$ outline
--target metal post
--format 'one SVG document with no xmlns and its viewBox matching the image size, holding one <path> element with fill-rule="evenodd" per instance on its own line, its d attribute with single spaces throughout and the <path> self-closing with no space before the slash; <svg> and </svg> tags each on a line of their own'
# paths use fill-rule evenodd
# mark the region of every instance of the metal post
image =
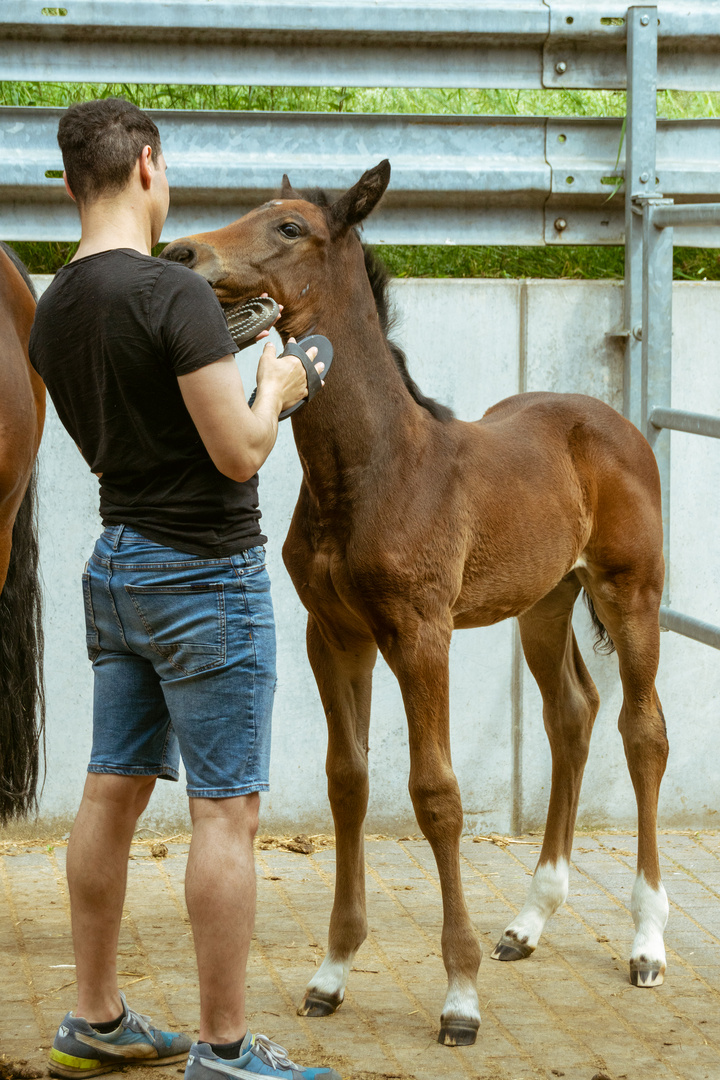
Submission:
<svg viewBox="0 0 720 1080">
<path fill-rule="evenodd" d="M 626 353 L 624 379 L 624 414 L 642 430 L 642 351 L 641 340 L 643 331 L 642 306 L 643 257 L 642 252 L 643 220 L 633 212 L 634 200 L 656 194 L 656 96 L 657 74 L 657 6 L 633 6 L 627 10 L 627 86 L 625 175 L 625 260 L 624 327 L 626 338 Z"/>
<path fill-rule="evenodd" d="M 670 523 L 670 431 L 656 426 L 649 419 L 654 408 L 669 408 L 671 403 L 672 341 L 673 228 L 656 225 L 655 218 L 661 207 L 672 206 L 672 199 L 652 198 L 644 200 L 642 222 L 643 232 L 642 347 L 641 428 L 654 450 L 660 474 L 662 501 L 663 531 L 663 551 L 665 562 L 665 579 L 662 603 L 668 607 L 670 582 L 669 545 Z"/>
</svg>

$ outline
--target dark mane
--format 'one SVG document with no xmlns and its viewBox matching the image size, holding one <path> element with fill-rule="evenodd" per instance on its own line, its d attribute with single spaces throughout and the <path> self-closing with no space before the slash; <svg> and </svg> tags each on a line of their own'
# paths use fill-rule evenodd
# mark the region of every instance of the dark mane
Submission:
<svg viewBox="0 0 720 1080">
<path fill-rule="evenodd" d="M 396 314 L 391 305 L 389 293 L 390 274 L 371 246 L 363 244 L 365 265 L 379 317 L 381 328 L 387 340 L 391 354 L 406 387 L 414 400 L 440 422 L 446 423 L 454 418 L 454 412 L 450 408 L 423 394 L 408 371 L 406 353 L 394 342 L 387 337 L 395 325 Z M 320 207 L 330 206 L 330 200 L 324 190 L 317 188 L 302 191 L 302 198 Z"/>
<path fill-rule="evenodd" d="M 366 269 L 377 308 L 381 328 L 386 337 L 391 354 L 407 388 L 414 400 L 440 422 L 446 423 L 455 418 L 452 409 L 423 394 L 408 371 L 406 355 L 402 349 L 387 337 L 396 323 L 396 313 L 392 307 L 389 292 L 390 275 L 385 265 L 377 256 L 373 248 L 363 244 L 363 249 Z"/>
<path fill-rule="evenodd" d="M 0 241 L 0 247 L 5 252 L 21 275 L 25 283 L 28 287 L 35 301 L 38 299 L 34 285 L 28 271 L 14 250 L 9 245 L 4 242 Z"/>
</svg>

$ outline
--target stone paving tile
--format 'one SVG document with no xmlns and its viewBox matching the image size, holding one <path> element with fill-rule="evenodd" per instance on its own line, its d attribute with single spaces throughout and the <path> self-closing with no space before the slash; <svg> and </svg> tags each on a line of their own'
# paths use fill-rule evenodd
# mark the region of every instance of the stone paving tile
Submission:
<svg viewBox="0 0 720 1080">
<path fill-rule="evenodd" d="M 568 903 L 552 920 L 536 953 L 523 963 L 499 964 L 488 959 L 499 934 L 522 904 L 540 847 L 536 837 L 523 844 L 462 841 L 462 871 L 470 913 L 485 953 L 478 984 L 483 1022 L 476 1046 L 449 1050 L 434 1041 L 446 986 L 440 947 L 441 915 L 439 886 L 430 846 L 422 840 L 372 840 L 365 846 L 369 936 L 355 960 L 344 1005 L 332 1018 L 317 1020 L 296 1016 L 308 977 L 323 957 L 332 900 L 335 850 L 327 846 L 308 857 L 275 848 L 258 851 L 258 921 L 248 972 L 250 1024 L 286 1045 L 300 1062 L 333 1064 L 346 1077 L 418 1080 L 527 1080 L 563 1076 L 570 1080 L 590 1080 L 598 1072 L 619 1080 L 716 1080 L 720 1075 L 720 835 L 716 834 L 666 834 L 661 837 L 662 865 L 671 902 L 667 983 L 655 991 L 636 990 L 628 983 L 627 962 L 633 931 L 629 907 L 636 843 L 633 836 L 601 833 L 576 839 Z M 74 983 L 63 847 L 17 844 L 0 846 L 0 1052 L 41 1063 L 62 1013 L 73 1004 Z M 147 845 L 134 845 L 120 943 L 121 983 L 135 1007 L 164 1024 L 195 1032 L 199 1008 L 191 934 L 182 892 L 188 844 L 170 842 L 167 859 L 150 858 Z M 173 1067 L 163 1070 L 135 1070 L 137 1080 L 178 1080 Z"/>
</svg>

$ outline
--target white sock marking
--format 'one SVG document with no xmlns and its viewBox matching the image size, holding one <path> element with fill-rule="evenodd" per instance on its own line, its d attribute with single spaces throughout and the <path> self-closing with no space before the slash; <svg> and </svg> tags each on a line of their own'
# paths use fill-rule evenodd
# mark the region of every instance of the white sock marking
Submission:
<svg viewBox="0 0 720 1080">
<path fill-rule="evenodd" d="M 660 882 L 659 889 L 654 889 L 648 883 L 642 870 L 636 876 L 631 899 L 631 909 L 636 930 L 631 953 L 631 960 L 639 960 L 641 956 L 644 961 L 653 964 L 658 963 L 664 972 L 666 961 L 663 934 L 668 919 L 669 909 L 667 896 L 664 886 Z"/>
<path fill-rule="evenodd" d="M 443 1023 L 450 1019 L 466 1020 L 472 1024 L 481 1022 L 478 997 L 475 985 L 467 979 L 457 977 L 450 981 L 441 1019 Z"/>
<path fill-rule="evenodd" d="M 534 873 L 526 903 L 520 912 L 507 928 L 505 934 L 532 948 L 536 947 L 547 921 L 567 899 L 569 876 L 569 866 L 567 860 L 560 858 L 556 864 L 549 863 L 539 864 Z"/>
<path fill-rule="evenodd" d="M 307 991 L 315 991 L 324 996 L 333 998 L 339 995 L 341 1001 L 343 997 L 352 961 L 352 957 L 343 961 L 332 959 L 328 952 L 324 958 L 320 967 L 307 986 Z"/>
</svg>

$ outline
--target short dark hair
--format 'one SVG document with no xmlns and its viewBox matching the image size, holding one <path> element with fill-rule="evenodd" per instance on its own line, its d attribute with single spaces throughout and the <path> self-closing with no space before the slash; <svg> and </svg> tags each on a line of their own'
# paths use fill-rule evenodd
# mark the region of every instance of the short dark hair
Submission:
<svg viewBox="0 0 720 1080">
<path fill-rule="evenodd" d="M 69 185 L 78 204 L 83 205 L 104 194 L 115 194 L 124 188 L 144 147 L 149 145 L 156 160 L 162 151 L 158 128 L 149 116 L 132 103 L 120 98 L 107 98 L 77 104 L 70 107 L 60 120 L 57 136 Z"/>
</svg>

